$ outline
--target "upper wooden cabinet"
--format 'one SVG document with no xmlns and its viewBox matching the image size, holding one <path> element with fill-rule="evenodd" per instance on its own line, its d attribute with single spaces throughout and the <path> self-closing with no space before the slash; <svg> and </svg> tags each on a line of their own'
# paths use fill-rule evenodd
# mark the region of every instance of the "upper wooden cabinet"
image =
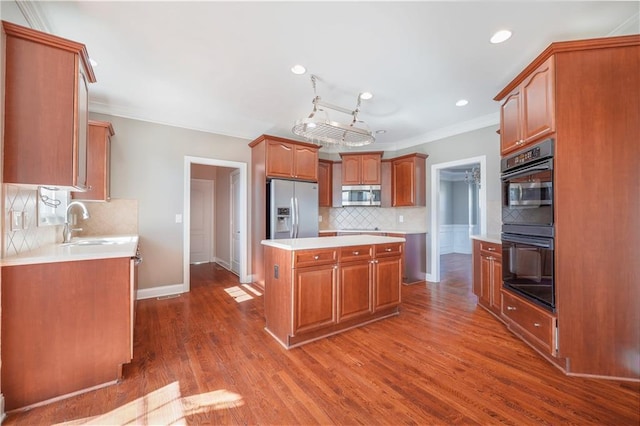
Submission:
<svg viewBox="0 0 640 426">
<path fill-rule="evenodd" d="M 348 154 L 340 154 L 342 161 L 342 185 L 381 185 L 381 170 L 380 165 L 383 152 L 366 152 L 368 153 Z"/>
<path fill-rule="evenodd" d="M 111 137 L 115 134 L 112 125 L 108 122 L 90 120 L 89 125 L 87 152 L 87 190 L 84 192 L 72 192 L 72 198 L 81 200 L 104 201 L 110 201 L 110 151 Z"/>
<path fill-rule="evenodd" d="M 392 207 L 411 206 L 426 206 L 426 159 L 428 156 L 424 154 L 415 153 L 395 158 L 391 161 L 392 175 Z"/>
<path fill-rule="evenodd" d="M 269 136 L 264 136 L 251 143 L 250 146 L 254 147 L 257 141 L 264 143 L 265 155 L 264 159 L 266 176 L 268 178 L 280 178 L 301 180 L 317 182 L 318 178 L 318 146 L 313 144 L 299 142 L 277 137 Z"/>
<path fill-rule="evenodd" d="M 319 207 L 332 207 L 333 192 L 332 189 L 333 171 L 332 173 L 333 165 L 333 161 L 325 160 L 320 159 L 318 163 L 318 181 L 319 203 Z"/>
<path fill-rule="evenodd" d="M 537 141 L 555 131 L 554 72 L 554 57 L 549 57 L 520 84 L 505 97 L 501 107 L 501 154 L 504 155 Z"/>
<path fill-rule="evenodd" d="M 96 81 L 85 46 L 82 44 L 3 21 L 2 26 L 5 37 L 5 72 L 4 163 L 3 179 L 5 183 L 51 186 L 66 189 L 82 190 L 86 188 L 88 104 L 88 83 Z"/>
</svg>

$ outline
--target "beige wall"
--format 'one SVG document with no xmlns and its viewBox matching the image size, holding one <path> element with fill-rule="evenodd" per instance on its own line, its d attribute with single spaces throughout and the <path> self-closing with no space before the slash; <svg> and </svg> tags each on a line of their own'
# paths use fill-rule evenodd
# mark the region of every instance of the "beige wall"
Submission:
<svg viewBox="0 0 640 426">
<path fill-rule="evenodd" d="M 129 119 L 92 113 L 90 118 L 112 122 L 115 132 L 112 142 L 111 167 L 112 198 L 138 200 L 138 226 L 142 253 L 144 260 L 139 269 L 139 288 L 143 289 L 183 283 L 183 223 L 176 223 L 176 214 L 183 214 L 184 182 L 184 156 L 192 156 L 250 163 L 250 149 L 247 140 Z"/>
</svg>

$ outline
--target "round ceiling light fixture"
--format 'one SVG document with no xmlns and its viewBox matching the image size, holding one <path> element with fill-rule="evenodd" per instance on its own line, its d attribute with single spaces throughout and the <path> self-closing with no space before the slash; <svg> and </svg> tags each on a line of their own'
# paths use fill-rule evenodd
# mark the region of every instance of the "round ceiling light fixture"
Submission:
<svg viewBox="0 0 640 426">
<path fill-rule="evenodd" d="M 491 44 L 496 44 L 501 43 L 507 40 L 512 36 L 512 32 L 508 30 L 500 30 L 495 33 L 490 39 Z"/>
<path fill-rule="evenodd" d="M 364 92 L 360 93 L 360 99 L 364 100 L 368 100 L 372 99 L 373 95 L 371 92 Z"/>
<path fill-rule="evenodd" d="M 460 99 L 454 104 L 459 107 L 466 106 L 469 102 L 468 100 L 464 99 Z"/>
<path fill-rule="evenodd" d="M 298 64 L 291 67 L 291 72 L 297 75 L 301 75 L 305 73 L 306 73 L 306 68 L 303 66 Z"/>
</svg>

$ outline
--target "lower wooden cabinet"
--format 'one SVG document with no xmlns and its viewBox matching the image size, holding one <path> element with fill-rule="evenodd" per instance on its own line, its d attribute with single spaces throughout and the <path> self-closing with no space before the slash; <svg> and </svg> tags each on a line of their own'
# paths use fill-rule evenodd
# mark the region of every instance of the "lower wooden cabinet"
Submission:
<svg viewBox="0 0 640 426">
<path fill-rule="evenodd" d="M 265 246 L 265 308 L 266 330 L 284 346 L 289 348 L 380 319 L 397 314 L 399 310 L 404 250 L 404 242 L 395 242 L 386 244 L 339 247 L 327 249 L 287 250 L 271 246 Z"/>
<path fill-rule="evenodd" d="M 502 265 L 501 244 L 484 241 L 474 240 L 473 245 L 473 260 L 474 264 L 473 283 L 474 294 L 478 297 L 478 304 L 491 312 L 497 316 L 501 316 L 502 299 L 501 295 L 502 281 Z"/>
<path fill-rule="evenodd" d="M 553 356 L 557 355 L 556 338 L 557 329 L 556 325 L 557 321 L 556 315 L 537 306 L 510 292 L 503 290 L 502 293 L 503 300 L 502 313 L 505 318 L 510 329 L 521 336 L 530 344 L 540 350 Z"/>
<path fill-rule="evenodd" d="M 8 266 L 2 266 L 1 294 L 2 352 L 1 386 L 7 410 L 14 410 L 114 382 L 122 377 L 122 365 L 131 362 L 134 313 L 132 308 L 133 286 L 132 274 L 133 263 L 129 257 Z"/>
</svg>

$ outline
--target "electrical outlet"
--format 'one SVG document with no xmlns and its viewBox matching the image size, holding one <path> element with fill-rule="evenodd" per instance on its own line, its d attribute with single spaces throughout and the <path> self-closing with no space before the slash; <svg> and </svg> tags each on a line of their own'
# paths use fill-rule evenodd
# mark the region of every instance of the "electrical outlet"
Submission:
<svg viewBox="0 0 640 426">
<path fill-rule="evenodd" d="M 176 214 L 175 217 L 175 223 L 180 224 L 178 223 L 182 223 L 182 214 Z"/>
<path fill-rule="evenodd" d="M 404 221 L 404 219 L 403 215 L 399 215 L 398 217 L 398 221 L 401 223 L 405 222 Z"/>
<path fill-rule="evenodd" d="M 322 222 L 323 218 L 320 214 L 319 216 L 319 220 L 317 221 Z"/>
<path fill-rule="evenodd" d="M 11 223 L 10 227 L 11 231 L 15 231 L 22 230 L 23 228 L 23 211 L 21 211 L 11 210 L 10 213 Z"/>
</svg>

